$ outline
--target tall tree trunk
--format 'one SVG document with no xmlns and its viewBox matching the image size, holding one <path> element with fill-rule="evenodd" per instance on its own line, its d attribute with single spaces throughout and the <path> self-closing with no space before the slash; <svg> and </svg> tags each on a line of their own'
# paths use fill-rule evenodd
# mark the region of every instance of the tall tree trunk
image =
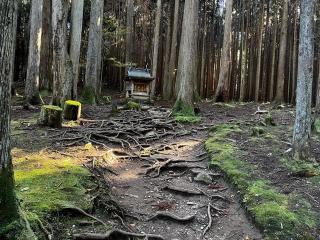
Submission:
<svg viewBox="0 0 320 240">
<path fill-rule="evenodd" d="M 206 47 L 207 41 L 206 43 L 207 37 L 207 33 L 208 29 L 207 24 L 207 7 L 205 2 L 204 10 L 204 14 L 203 18 L 204 24 L 202 40 L 201 53 L 201 63 L 200 74 L 200 78 L 199 91 L 200 97 L 204 97 L 204 93 L 205 77 L 206 56 Z"/>
<path fill-rule="evenodd" d="M 81 40 L 82 28 L 83 14 L 84 0 L 73 0 L 72 3 L 72 11 L 71 15 L 72 19 L 71 21 L 72 25 L 71 37 L 70 50 L 70 58 L 72 63 L 73 81 L 73 86 L 72 97 L 76 100 L 78 96 L 78 92 L 77 90 L 78 86 L 79 72 L 79 64 L 80 54 Z"/>
<path fill-rule="evenodd" d="M 0 33 L 0 227 L 0 239 L 36 239 L 25 217 L 21 211 L 14 189 L 15 187 L 12 161 L 10 152 L 11 148 L 10 133 L 10 115 L 11 93 L 11 83 L 13 79 L 14 61 L 16 37 L 17 17 L 17 0 L 2 0 L 0 3 L 0 26 L 2 26 Z M 5 228 L 10 225 L 15 227 L 15 229 Z"/>
<path fill-rule="evenodd" d="M 85 84 L 86 88 L 93 92 L 97 96 L 99 93 L 99 84 L 101 72 L 102 37 L 103 14 L 104 4 L 104 0 L 92 0 L 91 3 L 90 26 L 88 46 L 87 56 L 86 73 L 86 80 Z"/>
<path fill-rule="evenodd" d="M 275 67 L 276 57 L 277 42 L 278 28 L 278 21 L 277 17 L 276 17 L 273 29 L 273 36 L 271 54 L 271 61 L 270 68 L 271 72 L 269 82 L 269 101 L 272 101 L 274 96 L 274 85 L 276 66 Z"/>
<path fill-rule="evenodd" d="M 293 50 L 292 57 L 293 55 L 292 64 L 292 96 L 290 101 L 293 105 L 296 97 L 295 93 L 297 78 L 297 61 L 298 55 L 297 57 L 298 45 L 298 11 L 297 7 L 296 7 L 294 15 L 294 19 L 293 24 L 294 24 L 293 43 Z"/>
<path fill-rule="evenodd" d="M 261 13 L 260 17 L 259 28 L 257 48 L 258 52 L 257 57 L 257 65 L 255 81 L 255 101 L 257 102 L 259 101 L 260 91 L 261 73 L 262 54 L 263 37 L 264 23 L 264 0 L 263 0 L 261 4 Z"/>
<path fill-rule="evenodd" d="M 50 90 L 52 87 L 52 52 L 53 54 L 52 45 L 52 0 L 46 0 L 43 2 L 42 27 L 41 49 L 40 66 L 40 89 L 45 89 Z"/>
<path fill-rule="evenodd" d="M 171 8 L 170 4 L 172 3 L 168 3 L 168 13 L 169 11 L 167 24 L 166 43 L 165 49 L 164 66 L 164 71 L 162 87 L 162 97 L 167 100 L 170 99 L 171 95 L 170 93 L 169 86 L 170 83 L 168 82 L 170 73 L 169 70 L 170 66 L 169 66 L 171 46 L 171 37 L 172 33 L 171 28 Z"/>
<path fill-rule="evenodd" d="M 288 10 L 289 6 L 288 5 L 288 0 L 283 0 L 283 8 L 282 21 L 281 34 L 280 43 L 279 62 L 278 66 L 277 85 L 276 92 L 275 101 L 280 103 L 284 101 L 284 92 L 285 72 L 286 54 L 287 44 L 288 21 Z"/>
<path fill-rule="evenodd" d="M 232 28 L 232 18 L 233 0 L 227 0 L 226 3 L 226 8 L 225 25 L 223 43 L 222 53 L 221 60 L 221 71 L 220 71 L 218 84 L 215 95 L 215 101 L 223 100 L 224 101 L 228 101 L 229 99 L 229 72 L 231 60 L 231 42 L 232 38 L 231 34 Z"/>
<path fill-rule="evenodd" d="M 298 65 L 297 95 L 296 102 L 296 117 L 293 135 L 293 153 L 294 159 L 305 160 L 309 158 L 310 147 L 309 143 L 311 132 L 311 122 L 312 124 L 311 115 L 312 93 L 313 72 L 314 58 L 314 32 L 313 28 L 314 12 L 314 0 L 301 0 L 301 9 L 300 32 L 299 54 Z"/>
<path fill-rule="evenodd" d="M 241 33 L 241 67 L 240 86 L 240 94 L 239 101 L 242 102 L 245 100 L 246 91 L 247 85 L 247 53 L 248 29 L 249 28 L 245 27 L 245 18 L 246 4 L 246 0 L 245 0 L 243 1 L 242 2 L 242 14 Z M 246 23 L 247 25 L 249 24 L 247 23 Z"/>
<path fill-rule="evenodd" d="M 126 30 L 126 53 L 125 62 L 127 66 L 127 67 L 133 63 L 133 53 L 134 33 L 134 0 L 126 0 L 126 10 L 127 14 L 126 19 L 127 17 Z"/>
<path fill-rule="evenodd" d="M 154 79 L 151 85 L 151 93 L 152 97 L 155 96 L 155 90 L 156 84 L 158 80 L 157 72 L 158 70 L 159 45 L 160 35 L 161 15 L 162 7 L 162 2 L 161 0 L 157 0 L 157 5 L 156 16 L 154 32 L 153 52 L 152 70 L 152 74 L 154 78 Z"/>
<path fill-rule="evenodd" d="M 318 55 L 318 70 L 317 83 L 316 98 L 316 113 L 319 117 L 320 113 L 320 52 Z"/>
<path fill-rule="evenodd" d="M 178 66 L 177 81 L 179 84 L 177 96 L 178 96 L 174 108 L 175 112 L 181 112 L 190 114 L 194 114 L 193 108 L 194 100 L 194 71 L 196 71 L 196 61 L 195 56 L 197 56 L 197 49 L 198 28 L 197 30 L 198 22 L 198 15 L 199 1 L 190 0 L 186 0 L 185 2 L 183 22 L 182 25 L 182 31 Z"/>
<path fill-rule="evenodd" d="M 27 103 L 36 104 L 40 104 L 39 91 L 39 73 L 40 63 L 41 49 L 42 27 L 42 18 L 43 4 L 43 0 L 32 0 L 31 7 L 30 17 L 31 19 L 30 24 L 31 28 L 30 29 L 29 52 L 28 60 L 27 75 L 25 87 L 25 95 Z"/>
<path fill-rule="evenodd" d="M 169 72 L 168 87 L 167 92 L 168 90 L 168 98 L 172 98 L 174 91 L 175 82 L 176 74 L 177 59 L 178 49 L 178 30 L 179 16 L 180 0 L 175 0 L 174 18 L 172 35 L 171 50 L 169 66 Z"/>
<path fill-rule="evenodd" d="M 66 0 L 52 0 L 52 27 L 53 35 L 52 33 L 53 41 L 53 93 L 52 104 L 61 106 L 63 103 L 63 91 L 62 93 L 63 86 L 66 76 L 66 52 L 67 48 L 66 43 L 66 22 L 67 18 L 66 16 L 67 12 L 66 10 L 68 5 Z"/>
</svg>

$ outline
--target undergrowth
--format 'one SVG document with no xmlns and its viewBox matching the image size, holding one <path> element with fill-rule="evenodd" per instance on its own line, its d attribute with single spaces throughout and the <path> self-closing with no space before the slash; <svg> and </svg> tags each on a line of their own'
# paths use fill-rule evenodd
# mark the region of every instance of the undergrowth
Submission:
<svg viewBox="0 0 320 240">
<path fill-rule="evenodd" d="M 319 222 L 314 212 L 312 212 L 310 203 L 301 196 L 291 194 L 287 195 L 282 193 L 267 180 L 256 177 L 258 169 L 255 165 L 239 158 L 242 153 L 228 138 L 232 133 L 241 133 L 242 131 L 238 125 L 226 124 L 222 124 L 216 126 L 211 129 L 210 136 L 206 143 L 206 149 L 211 154 L 212 160 L 212 164 L 217 167 L 225 174 L 228 179 L 240 192 L 242 196 L 243 203 L 255 222 L 262 230 L 266 239 L 302 239 L 316 239 L 308 235 L 308 230 L 317 226 Z"/>
<path fill-rule="evenodd" d="M 90 86 L 88 86 L 84 88 L 81 96 L 80 101 L 83 104 L 87 104 L 92 105 L 96 104 L 96 97 L 94 88 Z"/>
<path fill-rule="evenodd" d="M 128 101 L 125 106 L 125 109 L 128 110 L 140 110 L 141 108 L 141 104 L 138 103 L 133 101 Z"/>
</svg>

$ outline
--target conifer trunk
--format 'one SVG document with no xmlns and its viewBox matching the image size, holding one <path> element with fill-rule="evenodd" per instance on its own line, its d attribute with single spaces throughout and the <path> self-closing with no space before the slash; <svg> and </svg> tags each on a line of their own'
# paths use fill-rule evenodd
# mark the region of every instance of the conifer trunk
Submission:
<svg viewBox="0 0 320 240">
<path fill-rule="evenodd" d="M 283 8 L 282 23 L 281 32 L 280 43 L 279 62 L 278 66 L 277 85 L 276 92 L 275 101 L 280 103 L 284 101 L 284 90 L 285 72 L 286 54 L 287 46 L 287 42 L 288 22 L 288 8 L 289 8 L 288 4 L 288 0 L 283 0 Z"/>
<path fill-rule="evenodd" d="M 53 43 L 53 62 L 52 66 L 53 72 L 53 96 L 52 101 L 53 105 L 57 105 L 58 106 L 62 105 L 63 97 L 63 86 L 66 76 L 66 52 L 67 48 L 66 41 L 66 23 L 67 17 L 66 19 L 67 9 L 67 0 L 52 0 L 52 27 L 53 35 L 52 33 Z"/>
<path fill-rule="evenodd" d="M 314 0 L 301 0 L 301 9 L 300 32 L 299 54 L 298 65 L 297 95 L 296 100 L 296 117 L 293 136 L 293 153 L 294 159 L 303 160 L 308 160 L 310 152 L 310 147 L 309 143 L 311 132 L 311 125 L 312 121 L 311 116 L 312 94 L 313 71 L 314 55 L 314 33 L 313 29 L 314 11 Z"/>
<path fill-rule="evenodd" d="M 177 81 L 179 84 L 177 95 L 178 96 L 176 101 L 175 108 L 175 112 L 186 111 L 189 113 L 193 113 L 194 95 L 194 71 L 196 71 L 197 42 L 198 28 L 197 29 L 198 21 L 198 14 L 199 2 L 192 0 L 186 0 L 185 4 L 183 21 L 182 26 L 182 32 L 178 65 Z"/>
<path fill-rule="evenodd" d="M 221 65 L 218 83 L 214 99 L 216 101 L 220 100 L 224 101 L 228 101 L 229 99 L 229 73 L 231 58 L 231 44 L 232 38 L 231 34 L 232 28 L 232 18 L 233 0 L 227 0 L 226 3 L 226 8 L 225 25 L 223 43 L 222 53 L 221 60 Z"/>
<path fill-rule="evenodd" d="M 86 88 L 93 92 L 97 96 L 99 93 L 99 84 L 101 73 L 101 65 L 102 43 L 102 32 L 103 18 L 104 0 L 92 0 L 91 2 L 90 25 L 89 36 L 87 56 L 86 73 L 85 84 Z"/>
<path fill-rule="evenodd" d="M 35 104 L 40 104 L 39 91 L 39 85 L 40 63 L 41 50 L 42 28 L 42 18 L 43 4 L 43 0 L 32 0 L 31 4 L 30 19 L 30 30 L 29 51 L 28 60 L 27 75 L 25 87 L 25 95 L 27 103 Z"/>
<path fill-rule="evenodd" d="M 31 240 L 36 239 L 26 219 L 21 211 L 15 192 L 15 187 L 12 161 L 10 151 L 11 151 L 10 130 L 10 115 L 11 93 L 11 83 L 13 78 L 14 62 L 16 36 L 17 18 L 17 0 L 0 0 L 0 26 L 6 26 L 0 30 L 0 239 L 26 239 Z M 5 229 L 9 225 L 14 227 L 16 229 Z"/>
<path fill-rule="evenodd" d="M 83 14 L 84 0 L 73 0 L 72 3 L 72 13 L 71 11 L 72 23 L 71 39 L 70 48 L 70 57 L 72 64 L 72 73 L 73 79 L 72 81 L 73 83 L 72 98 L 77 99 L 78 95 L 78 91 L 77 90 L 78 86 L 79 70 L 80 50 L 81 44 L 82 24 L 83 18 Z"/>
<path fill-rule="evenodd" d="M 152 98 L 155 94 L 155 89 L 158 78 L 157 74 L 158 68 L 159 47 L 160 29 L 161 20 L 162 2 L 161 0 L 157 0 L 157 5 L 156 16 L 154 32 L 153 52 L 152 70 L 152 74 L 154 78 L 151 85 L 151 92 Z"/>
</svg>

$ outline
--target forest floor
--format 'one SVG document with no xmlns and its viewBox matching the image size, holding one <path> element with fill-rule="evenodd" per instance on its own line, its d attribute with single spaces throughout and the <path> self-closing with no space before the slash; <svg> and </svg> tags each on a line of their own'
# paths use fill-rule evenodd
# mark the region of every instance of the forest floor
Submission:
<svg viewBox="0 0 320 240">
<path fill-rule="evenodd" d="M 157 102 L 154 106 L 141 111 L 123 110 L 115 114 L 111 112 L 111 106 L 84 106 L 82 118 L 87 119 L 80 124 L 72 122 L 65 122 L 62 129 L 51 129 L 38 126 L 36 122 L 40 108 L 25 110 L 16 100 L 12 112 L 13 161 L 15 165 L 17 188 L 22 205 L 41 238 L 60 239 L 91 239 L 88 237 L 104 237 L 93 234 L 110 234 L 109 239 L 128 239 L 128 233 L 154 234 L 141 239 L 183 239 L 187 240 L 204 239 L 220 240 L 265 239 L 320 239 L 320 175 L 319 164 L 295 162 L 289 159 L 290 154 L 294 109 L 289 107 L 274 107 L 269 104 L 260 105 L 252 104 L 215 104 L 211 102 L 203 102 L 199 104 L 201 121 L 193 124 L 181 124 L 174 121 L 170 115 L 171 102 Z M 315 160 L 320 160 L 320 143 L 316 133 L 312 138 L 312 155 Z M 127 233 L 111 232 L 106 230 L 121 229 Z"/>
</svg>

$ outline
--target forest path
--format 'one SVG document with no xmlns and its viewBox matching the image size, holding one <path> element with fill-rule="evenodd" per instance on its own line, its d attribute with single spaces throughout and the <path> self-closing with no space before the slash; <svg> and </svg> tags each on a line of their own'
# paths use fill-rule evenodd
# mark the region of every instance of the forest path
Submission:
<svg viewBox="0 0 320 240">
<path fill-rule="evenodd" d="M 43 128 L 39 129 L 35 123 L 39 110 L 29 111 L 15 109 L 13 113 L 13 120 L 33 118 L 32 123 L 22 124 L 15 128 L 16 134 L 23 128 L 29 129 L 34 133 L 26 138 L 17 135 L 13 138 L 15 146 L 24 149 L 29 149 L 32 142 L 32 151 L 47 149 L 80 159 L 79 163 L 90 167 L 93 173 L 98 173 L 97 178 L 105 178 L 106 185 L 101 185 L 102 192 L 97 194 L 105 194 L 104 188 L 109 189 L 113 199 L 125 212 L 121 219 L 98 205 L 92 213 L 104 221 L 111 227 L 137 233 L 141 232 L 158 234 L 167 240 L 194 240 L 198 239 L 225 240 L 261 239 L 261 235 L 248 218 L 245 212 L 239 203 L 238 194 L 229 184 L 224 181 L 219 172 L 209 168 L 209 158 L 204 148 L 204 144 L 208 136 L 208 128 L 218 123 L 228 122 L 233 119 L 238 113 L 233 114 L 228 108 L 221 106 L 205 106 L 201 106 L 202 120 L 201 124 L 185 125 L 176 124 L 168 115 L 170 108 L 156 107 L 146 111 L 121 111 L 117 114 L 108 118 L 112 107 L 100 106 L 92 106 L 85 108 L 83 112 L 85 117 L 92 120 L 79 127 L 65 127 L 59 130 Z M 104 225 L 83 225 L 78 223 L 84 220 L 81 215 L 75 218 L 71 215 L 58 214 L 48 217 L 52 223 L 53 239 L 73 239 L 72 234 L 89 232 L 94 233 L 105 233 Z M 201 183 L 194 180 L 196 170 L 214 176 L 212 183 Z M 158 161 L 163 163 L 169 160 L 173 161 L 160 171 L 160 175 L 156 177 L 158 171 L 151 171 L 145 174 L 148 167 Z M 190 221 L 174 221 L 169 218 L 155 218 L 149 221 L 159 211 L 182 218 L 191 217 Z M 99 157 L 86 157 L 91 152 L 84 149 L 84 145 L 90 138 L 94 146 L 94 155 L 103 156 L 107 153 L 107 161 Z M 212 205 L 211 210 L 212 222 L 211 226 L 202 239 L 202 235 L 209 223 L 208 210 L 208 204 Z M 120 143 L 112 143 L 100 135 L 116 140 L 111 136 L 116 136 L 126 145 L 122 148 Z M 192 193 L 179 193 L 179 189 L 188 190 Z M 241 119 L 249 116 L 241 110 Z M 210 199 L 211 195 L 219 195 L 222 197 Z M 62 148 L 62 144 L 71 144 L 75 147 L 66 146 Z M 137 137 L 136 131 L 140 131 L 141 138 Z M 128 138 L 130 133 L 136 139 Z M 130 140 L 130 147 L 124 142 Z M 169 191 L 166 187 L 177 189 Z M 97 147 L 97 143 L 106 144 Z M 111 239 L 128 239 L 115 237 Z M 138 139 L 141 144 L 135 144 Z M 254 109 L 247 109 L 248 113 Z M 83 141 L 74 140 L 79 138 Z"/>
<path fill-rule="evenodd" d="M 167 239 L 176 240 L 180 239 L 189 240 L 204 239 L 221 240 L 261 239 L 261 235 L 247 218 L 245 212 L 241 207 L 237 198 L 237 194 L 223 179 L 218 172 L 208 168 L 209 159 L 204 148 L 204 143 L 207 138 L 207 129 L 195 126 L 185 126 L 191 134 L 176 138 L 164 138 L 154 142 L 142 153 L 138 151 L 137 155 L 145 155 L 140 159 L 120 159 L 113 163 L 112 170 L 119 175 L 109 174 L 107 177 L 112 186 L 111 193 L 122 208 L 130 215 L 135 217 L 127 217 L 124 224 L 128 231 L 158 234 Z M 156 176 L 157 171 L 152 171 L 146 175 L 146 169 L 158 161 L 163 162 L 174 159 L 182 162 L 168 164 L 168 168 L 161 169 L 160 175 Z M 171 217 L 164 218 L 160 216 L 153 218 L 158 213 L 173 214 L 178 217 L 183 218 L 193 217 L 191 221 L 174 221 Z M 197 172 L 202 172 L 201 176 L 213 175 L 213 183 L 202 183 L 195 180 Z M 204 232 L 209 223 L 208 210 L 208 204 L 212 205 L 211 210 L 212 224 L 203 238 Z M 191 193 L 179 192 L 181 190 L 191 191 Z M 210 199 L 214 194 L 219 196 Z"/>
</svg>

